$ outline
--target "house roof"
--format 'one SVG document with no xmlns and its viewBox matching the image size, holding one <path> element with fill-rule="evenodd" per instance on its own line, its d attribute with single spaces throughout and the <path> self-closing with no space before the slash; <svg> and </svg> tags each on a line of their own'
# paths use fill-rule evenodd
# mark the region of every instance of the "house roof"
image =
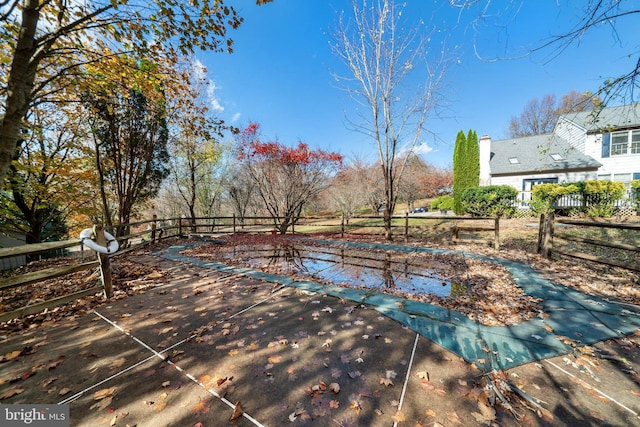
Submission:
<svg viewBox="0 0 640 427">
<path fill-rule="evenodd" d="M 561 117 L 567 120 L 582 128 L 588 133 L 595 133 L 606 129 L 608 131 L 619 129 L 626 129 L 640 127 L 640 104 L 633 104 L 614 107 L 609 107 L 599 110 L 570 113 Z"/>
<path fill-rule="evenodd" d="M 590 156 L 583 154 L 571 146 L 565 139 L 553 134 L 547 134 L 528 137 L 491 141 L 490 169 L 493 176 L 500 175 L 535 173 L 558 171 L 596 169 L 602 165 Z"/>
</svg>

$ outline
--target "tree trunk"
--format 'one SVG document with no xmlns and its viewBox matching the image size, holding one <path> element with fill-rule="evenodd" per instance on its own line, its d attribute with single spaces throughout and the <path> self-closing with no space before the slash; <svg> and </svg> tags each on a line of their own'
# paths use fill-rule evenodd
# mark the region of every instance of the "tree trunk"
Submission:
<svg viewBox="0 0 640 427">
<path fill-rule="evenodd" d="M 35 57 L 36 51 L 35 34 L 39 19 L 39 0 L 25 0 L 21 2 L 22 12 L 22 23 L 19 33 L 15 51 L 11 65 L 11 69 L 7 83 L 7 97 L 5 101 L 5 114 L 0 120 L 0 183 L 3 182 L 14 155 L 17 143 L 19 139 L 22 122 L 31 101 L 31 94 L 35 78 L 35 72 L 40 59 Z"/>
</svg>

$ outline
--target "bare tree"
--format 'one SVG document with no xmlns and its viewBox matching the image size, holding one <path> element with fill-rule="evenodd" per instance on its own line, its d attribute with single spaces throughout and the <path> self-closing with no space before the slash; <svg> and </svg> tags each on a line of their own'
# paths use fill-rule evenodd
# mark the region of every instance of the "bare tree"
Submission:
<svg viewBox="0 0 640 427">
<path fill-rule="evenodd" d="M 554 94 L 547 94 L 540 99 L 536 98 L 528 102 L 521 114 L 517 116 L 512 117 L 509 123 L 509 133 L 512 138 L 535 135 L 546 134 L 552 132 L 559 117 L 564 114 L 574 111 L 581 111 L 590 110 L 600 105 L 601 101 L 598 97 L 594 97 L 590 92 L 585 92 L 581 93 L 575 90 L 572 90 L 562 96 L 559 102 Z"/>
<path fill-rule="evenodd" d="M 402 147 L 411 151 L 419 141 L 425 130 L 427 119 L 442 103 L 440 93 L 446 69 L 447 55 L 443 46 L 431 38 L 432 34 L 423 28 L 422 22 L 408 24 L 402 21 L 402 7 L 397 8 L 392 0 L 353 0 L 351 23 L 340 17 L 332 52 L 342 60 L 348 71 L 348 76 L 334 76 L 342 82 L 346 91 L 364 110 L 359 112 L 359 122 L 351 121 L 354 130 L 372 137 L 377 145 L 384 184 L 384 221 L 386 238 L 391 240 L 391 218 L 396 204 L 398 185 L 406 162 L 396 162 L 397 155 Z"/>
<path fill-rule="evenodd" d="M 355 166 L 346 167 L 333 177 L 331 184 L 326 192 L 329 199 L 329 205 L 334 209 L 340 212 L 343 216 L 347 224 L 358 208 L 362 207 L 366 202 L 365 182 L 361 178 L 358 170 Z"/>
<path fill-rule="evenodd" d="M 635 44 L 631 41 L 623 39 L 619 24 L 636 18 L 640 12 L 637 2 L 628 0 L 591 0 L 577 5 L 572 2 L 566 2 L 567 6 L 571 8 L 571 15 L 579 18 L 575 21 L 567 20 L 567 27 L 558 31 L 555 35 L 537 42 L 532 40 L 534 46 L 523 52 L 514 52 L 503 59 L 511 59 L 536 53 L 546 53 L 548 62 L 560 55 L 571 46 L 580 44 L 586 34 L 597 28 L 609 27 L 612 40 L 622 45 L 630 45 L 629 57 L 638 58 L 627 73 L 619 76 L 613 76 L 603 82 L 593 96 L 602 99 L 603 103 L 597 103 L 596 106 L 601 106 L 613 101 L 620 101 L 624 103 L 632 103 L 637 102 L 637 90 L 640 84 L 640 55 Z M 476 14 L 471 26 L 477 31 L 482 31 L 482 27 L 488 24 L 493 25 L 502 30 L 507 29 L 516 17 L 520 15 L 525 4 L 525 0 L 511 0 L 506 3 L 489 0 L 449 0 L 451 5 L 459 8 L 463 11 L 470 11 Z M 563 2 L 556 2 L 556 9 L 560 9 Z M 582 13 L 576 13 L 576 7 L 582 7 Z M 476 45 L 476 53 L 480 49 Z"/>
</svg>

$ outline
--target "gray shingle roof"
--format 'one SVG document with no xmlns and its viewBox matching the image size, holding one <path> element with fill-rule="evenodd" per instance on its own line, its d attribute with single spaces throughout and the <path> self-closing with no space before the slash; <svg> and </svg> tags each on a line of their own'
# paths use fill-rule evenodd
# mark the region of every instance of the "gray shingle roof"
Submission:
<svg viewBox="0 0 640 427">
<path fill-rule="evenodd" d="M 596 169 L 602 165 L 591 157 L 582 153 L 575 149 L 564 139 L 552 134 L 547 134 L 527 137 L 492 141 L 491 148 L 490 169 L 492 175 L 511 174 L 539 173 L 543 172 L 592 169 Z M 561 159 L 555 160 L 551 155 L 559 155 Z M 517 163 L 509 160 L 516 159 Z"/>
<path fill-rule="evenodd" d="M 562 117 L 583 128 L 589 133 L 595 133 L 604 129 L 608 131 L 627 128 L 640 127 L 640 104 L 633 104 L 614 107 L 608 107 L 601 110 L 590 111 L 586 111 L 568 114 Z"/>
</svg>

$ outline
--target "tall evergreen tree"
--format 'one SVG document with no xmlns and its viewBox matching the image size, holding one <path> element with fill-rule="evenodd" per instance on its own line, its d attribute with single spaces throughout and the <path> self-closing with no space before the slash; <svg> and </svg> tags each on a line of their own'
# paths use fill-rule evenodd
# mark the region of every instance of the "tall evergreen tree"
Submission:
<svg viewBox="0 0 640 427">
<path fill-rule="evenodd" d="M 461 194 L 464 187 L 464 169 L 465 165 L 464 160 L 464 151 L 466 140 L 464 132 L 462 130 L 458 132 L 454 148 L 453 159 L 453 169 L 454 181 L 453 186 L 454 208 L 454 213 L 460 214 L 462 209 L 461 204 Z"/>
<path fill-rule="evenodd" d="M 479 175 L 480 171 L 479 154 L 479 146 L 477 134 L 475 130 L 469 130 L 466 141 L 466 150 L 467 154 L 466 156 L 467 168 L 466 168 L 468 179 L 468 186 L 464 188 L 479 186 Z"/>
<path fill-rule="evenodd" d="M 457 214 L 463 214 L 462 199 L 462 194 L 465 189 L 479 186 L 479 149 L 477 133 L 473 130 L 469 130 L 466 137 L 463 131 L 458 132 L 454 149 L 454 212 Z"/>
</svg>

